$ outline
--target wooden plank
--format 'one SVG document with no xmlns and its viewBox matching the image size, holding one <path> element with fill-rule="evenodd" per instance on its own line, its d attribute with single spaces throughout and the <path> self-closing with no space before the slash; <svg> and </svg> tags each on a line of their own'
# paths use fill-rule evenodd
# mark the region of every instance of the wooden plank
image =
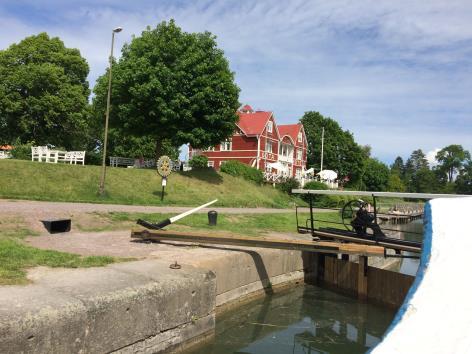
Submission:
<svg viewBox="0 0 472 354">
<path fill-rule="evenodd" d="M 421 248 L 405 245 L 401 245 L 393 244 L 386 242 L 372 240 L 368 239 L 364 239 L 359 237 L 355 237 L 333 233 L 315 230 L 313 235 L 330 238 L 338 240 L 348 241 L 352 244 L 376 245 L 391 249 L 395 249 L 403 251 L 407 251 L 417 253 L 421 253 Z"/>
<path fill-rule="evenodd" d="M 286 240 L 261 237 L 250 237 L 242 236 L 238 237 L 222 235 L 210 235 L 202 233 L 188 232 L 182 232 L 155 230 L 140 229 L 131 231 L 131 237 L 150 240 L 163 241 L 175 241 L 190 242 L 254 247 L 270 248 L 294 250 L 323 253 L 339 254 L 339 253 L 369 256 L 384 256 L 384 247 L 370 245 L 339 243 L 341 242 L 323 241 L 293 240 Z"/>
<path fill-rule="evenodd" d="M 357 287 L 358 297 L 362 299 L 366 299 L 368 295 L 368 276 L 364 270 L 368 270 L 367 265 L 368 267 L 368 258 L 365 256 L 360 256 L 359 258 L 358 269 L 358 285 Z"/>
</svg>

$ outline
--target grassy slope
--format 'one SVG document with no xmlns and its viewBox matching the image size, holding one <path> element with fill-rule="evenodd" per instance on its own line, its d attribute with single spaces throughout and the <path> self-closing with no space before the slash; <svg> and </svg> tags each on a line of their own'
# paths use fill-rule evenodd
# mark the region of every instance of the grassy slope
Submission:
<svg viewBox="0 0 472 354">
<path fill-rule="evenodd" d="M 239 207 L 270 207 L 283 208 L 292 206 L 293 199 L 270 186 L 258 186 L 253 183 L 225 174 L 220 174 L 212 170 L 182 172 L 174 173 L 169 177 L 164 202 L 160 202 L 161 184 L 161 179 L 154 170 L 142 169 L 107 168 L 106 188 L 107 194 L 103 197 L 97 196 L 100 172 L 100 166 L 79 166 L 59 164 L 49 164 L 36 162 L 15 160 L 0 160 L 0 174 L 2 178 L 0 185 L 0 198 L 39 200 L 87 202 L 148 205 L 193 205 L 202 204 L 215 198 L 219 199 L 218 206 Z"/>
</svg>

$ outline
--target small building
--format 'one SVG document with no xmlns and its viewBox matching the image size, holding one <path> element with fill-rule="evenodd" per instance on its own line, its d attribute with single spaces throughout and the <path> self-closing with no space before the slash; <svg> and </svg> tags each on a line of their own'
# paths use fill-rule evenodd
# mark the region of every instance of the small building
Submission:
<svg viewBox="0 0 472 354">
<path fill-rule="evenodd" d="M 272 111 L 254 111 L 251 106 L 246 105 L 238 110 L 239 120 L 236 125 L 236 129 L 231 137 L 217 145 L 204 150 L 200 150 L 189 147 L 189 158 L 202 154 L 208 157 L 208 166 L 219 170 L 223 163 L 230 160 L 236 160 L 263 171 L 266 181 L 278 182 L 287 177 L 294 177 L 301 181 L 306 168 L 307 148 L 307 143 L 304 129 L 301 123 L 285 125 L 278 125 Z"/>
</svg>

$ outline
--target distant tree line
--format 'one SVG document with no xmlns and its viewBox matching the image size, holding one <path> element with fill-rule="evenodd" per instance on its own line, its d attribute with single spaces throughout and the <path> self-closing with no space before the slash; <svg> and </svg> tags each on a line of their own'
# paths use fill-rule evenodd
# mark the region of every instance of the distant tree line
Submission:
<svg viewBox="0 0 472 354">
<path fill-rule="evenodd" d="M 357 144 L 352 133 L 343 129 L 336 121 L 317 112 L 311 111 L 305 113 L 301 121 L 304 126 L 308 142 L 308 165 L 318 171 L 321 167 L 321 138 L 323 126 L 325 131 L 323 168 L 336 171 L 340 182 L 344 187 L 359 190 L 429 193 L 449 193 L 472 194 L 472 165 L 470 153 L 460 145 L 450 145 L 440 150 L 436 156 L 437 165 L 430 166 L 422 149 L 414 150 L 406 162 L 399 155 L 390 167 L 377 159 L 371 156 L 371 147 Z"/>
</svg>

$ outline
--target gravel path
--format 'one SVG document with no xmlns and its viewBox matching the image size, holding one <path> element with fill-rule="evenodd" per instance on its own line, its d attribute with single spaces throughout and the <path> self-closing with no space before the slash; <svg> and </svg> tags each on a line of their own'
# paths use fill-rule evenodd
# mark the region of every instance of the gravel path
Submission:
<svg viewBox="0 0 472 354">
<path fill-rule="evenodd" d="M 25 216 L 34 215 L 40 215 L 49 214 L 53 216 L 57 216 L 61 214 L 104 212 L 129 212 L 152 213 L 179 213 L 191 209 L 191 207 L 163 206 L 147 206 L 127 205 L 105 204 L 82 203 L 60 202 L 29 201 L 19 200 L 8 200 L 0 199 L 0 209 L 3 214 L 12 214 Z M 206 213 L 210 210 L 215 210 L 222 213 L 238 214 L 281 213 L 294 212 L 294 209 L 251 208 L 229 208 L 218 207 L 214 208 L 205 208 L 199 211 L 201 213 Z"/>
</svg>

